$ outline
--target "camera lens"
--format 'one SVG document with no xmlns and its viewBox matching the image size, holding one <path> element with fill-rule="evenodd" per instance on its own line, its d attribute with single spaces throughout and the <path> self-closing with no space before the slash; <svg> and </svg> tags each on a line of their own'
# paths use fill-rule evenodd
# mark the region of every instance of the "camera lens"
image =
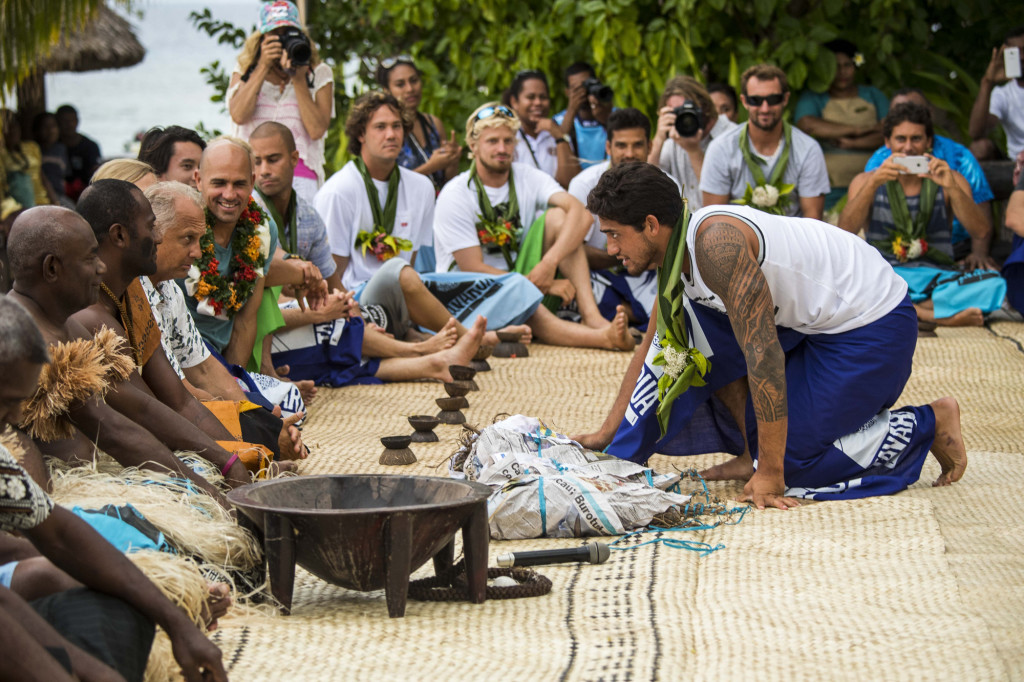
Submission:
<svg viewBox="0 0 1024 682">
<path fill-rule="evenodd" d="M 308 38 L 302 31 L 293 28 L 283 33 L 280 38 L 282 46 L 293 66 L 306 66 L 310 64 L 312 53 L 311 45 Z"/>
<path fill-rule="evenodd" d="M 682 105 L 672 110 L 676 117 L 674 125 L 676 131 L 682 137 L 693 137 L 704 125 L 704 121 L 701 109 L 693 102 L 688 100 Z"/>
</svg>

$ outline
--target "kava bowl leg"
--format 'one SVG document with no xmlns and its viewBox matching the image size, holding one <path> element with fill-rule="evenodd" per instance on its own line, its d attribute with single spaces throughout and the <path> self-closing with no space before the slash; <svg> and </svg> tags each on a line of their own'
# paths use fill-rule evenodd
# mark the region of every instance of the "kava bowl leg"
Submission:
<svg viewBox="0 0 1024 682">
<path fill-rule="evenodd" d="M 411 518 L 404 514 L 397 514 L 390 517 L 385 542 L 385 557 L 384 561 L 385 577 L 385 590 L 389 616 L 393 618 L 404 617 L 407 598 L 412 552 L 412 529 Z"/>
<path fill-rule="evenodd" d="M 264 548 L 268 569 L 271 592 L 280 603 L 282 612 L 286 615 L 290 614 L 292 602 L 296 559 L 294 533 L 292 524 L 288 518 L 277 514 L 269 513 L 265 519 L 265 531 Z"/>
<path fill-rule="evenodd" d="M 477 604 L 485 602 L 486 596 L 488 552 L 489 544 L 489 527 L 486 500 L 482 500 L 463 527 L 463 549 L 465 558 L 469 597 L 470 601 Z"/>
</svg>

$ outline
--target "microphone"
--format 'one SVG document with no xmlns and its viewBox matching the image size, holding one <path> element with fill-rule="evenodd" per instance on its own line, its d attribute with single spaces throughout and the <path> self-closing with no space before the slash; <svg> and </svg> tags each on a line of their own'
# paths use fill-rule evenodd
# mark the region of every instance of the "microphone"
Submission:
<svg viewBox="0 0 1024 682">
<path fill-rule="evenodd" d="M 585 562 L 593 564 L 600 564 L 606 562 L 610 555 L 610 549 L 605 543 L 595 542 L 574 548 L 516 552 L 511 552 L 499 555 L 497 559 L 498 566 L 504 568 L 516 566 L 530 566 L 571 562 Z"/>
</svg>

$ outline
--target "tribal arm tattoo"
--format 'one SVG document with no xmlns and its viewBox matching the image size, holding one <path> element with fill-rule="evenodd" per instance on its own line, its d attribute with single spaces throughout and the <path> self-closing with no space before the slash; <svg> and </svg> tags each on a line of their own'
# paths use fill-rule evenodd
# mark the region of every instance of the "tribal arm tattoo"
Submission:
<svg viewBox="0 0 1024 682">
<path fill-rule="evenodd" d="M 762 441 L 760 449 L 764 455 L 765 445 L 779 457 L 778 464 L 781 468 L 788 414 L 785 369 L 785 357 L 778 339 L 774 318 L 774 305 L 767 282 L 741 229 L 731 223 L 720 221 L 701 227 L 695 239 L 695 261 L 704 281 L 723 301 L 735 336 L 745 356 L 751 397 L 759 429 L 759 443 L 767 434 L 764 425 L 774 422 L 781 422 L 772 432 L 781 431 L 782 443 L 771 444 Z"/>
</svg>

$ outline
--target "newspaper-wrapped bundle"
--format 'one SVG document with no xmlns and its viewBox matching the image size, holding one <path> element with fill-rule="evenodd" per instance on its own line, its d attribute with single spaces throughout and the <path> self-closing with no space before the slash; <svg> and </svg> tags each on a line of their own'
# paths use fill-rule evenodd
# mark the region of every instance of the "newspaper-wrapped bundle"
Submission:
<svg viewBox="0 0 1024 682">
<path fill-rule="evenodd" d="M 485 428 L 450 460 L 450 474 L 491 485 L 493 492 L 489 500 L 490 531 L 493 539 L 618 535 L 649 525 L 654 517 L 685 505 L 690 496 L 667 491 L 680 480 L 678 475 L 658 475 L 653 470 L 631 462 L 587 450 L 566 436 L 551 431 L 537 419 L 516 415 Z"/>
</svg>

